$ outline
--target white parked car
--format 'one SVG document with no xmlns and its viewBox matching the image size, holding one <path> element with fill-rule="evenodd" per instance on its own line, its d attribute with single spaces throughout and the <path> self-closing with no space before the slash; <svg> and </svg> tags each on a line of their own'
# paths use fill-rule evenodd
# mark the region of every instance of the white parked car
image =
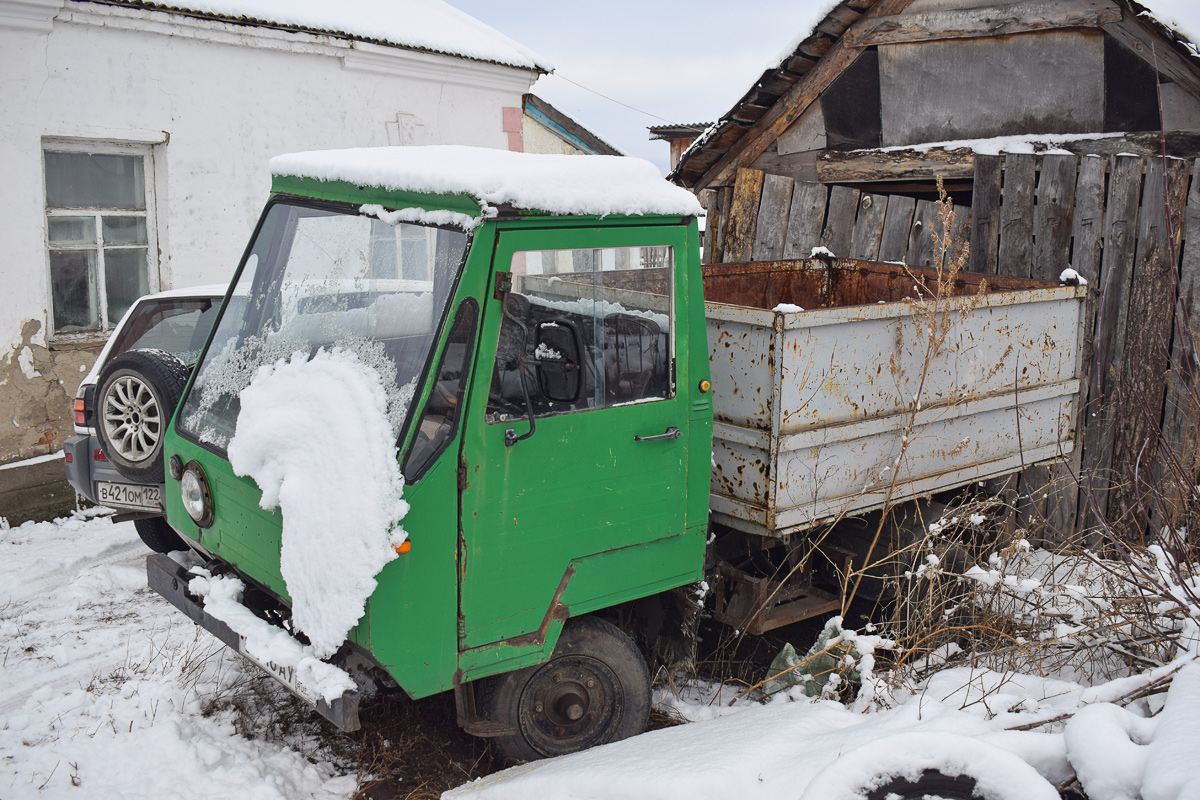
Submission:
<svg viewBox="0 0 1200 800">
<path fill-rule="evenodd" d="M 210 331 L 226 291 L 225 284 L 164 291 L 142 297 L 131 306 L 119 322 L 88 375 L 81 381 L 74 403 L 74 435 L 64 443 L 67 478 L 77 492 L 93 502 L 132 516 L 141 539 L 154 551 L 166 552 L 184 547 L 163 516 L 163 473 L 162 440 L 175 406 Z M 146 350 L 164 351 L 174 359 L 157 358 L 148 373 Z"/>
</svg>

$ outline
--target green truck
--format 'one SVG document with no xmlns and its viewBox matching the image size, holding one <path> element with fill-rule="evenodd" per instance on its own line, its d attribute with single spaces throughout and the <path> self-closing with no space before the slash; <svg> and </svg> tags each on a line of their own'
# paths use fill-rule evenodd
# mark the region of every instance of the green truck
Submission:
<svg viewBox="0 0 1200 800">
<path fill-rule="evenodd" d="M 913 318 L 908 268 L 819 259 L 789 264 L 701 267 L 695 198 L 637 159 L 524 155 L 454 146 L 301 153 L 272 160 L 273 189 L 203 353 L 182 392 L 144 376 L 149 397 L 176 410 L 153 455 L 164 461 L 166 518 L 192 548 L 191 560 L 154 554 L 147 559 L 149 584 L 191 618 L 268 670 L 343 730 L 358 728 L 359 691 L 353 683 L 321 682 L 306 635 L 292 620 L 292 595 L 280 564 L 288 509 L 263 508 L 263 490 L 229 463 L 244 391 L 258 369 L 292 353 L 350 349 L 387 376 L 388 406 L 409 511 L 401 523 L 408 536 L 378 574 L 362 615 L 327 662 L 346 673 L 401 687 L 413 699 L 453 690 L 463 729 L 493 739 L 512 760 L 553 756 L 639 733 L 650 711 L 650 675 L 644 651 L 664 657 L 685 633 L 707 576 L 716 586 L 718 619 L 758 631 L 839 606 L 838 583 L 855 549 L 845 544 L 788 571 L 805 531 L 837 514 L 837 493 L 799 492 L 791 456 L 811 464 L 822 448 L 798 449 L 822 423 L 787 413 L 789 360 L 805 355 L 788 334 L 842 331 L 833 349 L 858 369 L 896 349 L 893 327 Z M 1033 325 L 1062 324 L 1056 354 L 1033 364 L 1031 382 L 1061 389 L 1028 397 L 1048 402 L 1042 423 L 1030 416 L 1021 431 L 1041 459 L 1070 450 L 1078 365 L 1079 289 L 1032 283 L 989 295 L 979 324 L 1038 341 Z M 1012 452 L 947 453 L 954 462 L 912 467 L 910 494 L 841 485 L 856 513 L 913 496 L 1013 469 Z M 287 657 L 206 595 L 197 579 L 237 578 L 239 606 L 287 637 L 301 657 Z M 1013 438 L 997 419 L 1015 417 L 1011 385 L 1004 380 L 971 401 L 984 416 L 942 415 Z M 896 413 L 885 403 L 860 420 L 836 399 L 851 417 L 827 427 L 883 442 L 880 419 Z M 877 326 L 875 356 L 853 350 L 872 336 L 852 325 Z M 302 439 L 312 432 L 283 426 L 288 438 Z M 338 585 L 331 551 L 326 585 Z M 962 397 L 942 397 L 932 405 L 949 408 Z M 862 293 L 868 283 L 885 293 L 877 299 Z M 751 574 L 764 557 L 777 567 Z M 763 576 L 788 573 L 787 586 Z M 807 370 L 819 387 L 834 383 Z M 792 473 L 793 487 L 772 483 Z"/>
</svg>

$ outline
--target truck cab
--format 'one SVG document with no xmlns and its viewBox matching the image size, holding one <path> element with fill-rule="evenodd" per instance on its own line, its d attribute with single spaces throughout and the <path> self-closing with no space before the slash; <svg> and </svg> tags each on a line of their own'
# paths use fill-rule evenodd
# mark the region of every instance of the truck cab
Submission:
<svg viewBox="0 0 1200 800">
<path fill-rule="evenodd" d="M 408 537 L 378 574 L 364 612 L 330 661 L 347 671 L 373 674 L 416 698 L 454 689 L 462 725 L 475 734 L 494 736 L 509 757 L 525 760 L 574 750 L 641 731 L 649 707 L 649 676 L 624 610 L 702 579 L 707 525 L 713 417 L 696 217 L 702 212 L 692 194 L 664 182 L 652 165 L 635 159 L 528 155 L 454 147 L 408 147 L 296 154 L 272 160 L 273 190 L 228 292 L 248 302 L 224 305 L 166 433 L 165 505 L 168 521 L 192 549 L 204 575 L 235 575 L 244 585 L 241 602 L 261 620 L 286 629 L 302 648 L 308 639 L 290 620 L 291 593 L 281 565 L 288 508 L 264 507 L 261 486 L 231 466 L 228 449 L 238 430 L 241 394 L 261 367 L 293 354 L 348 349 L 381 374 L 409 511 L 401 522 Z M 336 698 L 305 690 L 295 671 L 254 650 L 237 624 L 208 613 L 204 599 L 188 587 L 195 575 L 165 556 L 150 556 L 149 582 L 181 610 L 256 661 L 344 729 L 357 728 L 357 693 L 349 688 Z M 337 561 L 331 556 L 327 584 L 337 590 Z"/>
</svg>

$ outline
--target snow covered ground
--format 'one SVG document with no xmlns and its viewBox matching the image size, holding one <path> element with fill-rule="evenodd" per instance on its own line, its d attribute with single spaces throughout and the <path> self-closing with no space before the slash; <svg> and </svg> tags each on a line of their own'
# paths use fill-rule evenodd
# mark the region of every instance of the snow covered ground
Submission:
<svg viewBox="0 0 1200 800">
<path fill-rule="evenodd" d="M 314 727 L 285 737 L 248 738 L 237 731 L 242 722 L 235 699 L 251 695 L 278 701 L 255 715 L 259 724 L 292 701 L 233 653 L 146 588 L 144 561 L 148 551 L 138 538 L 132 523 L 112 524 L 107 517 L 79 518 L 0 529 L 0 796 L 6 800 L 67 797 L 105 800 L 131 798 L 263 798 L 349 798 L 357 787 L 356 775 L 344 775 L 319 757 Z"/>
<path fill-rule="evenodd" d="M 273 729 L 273 717 L 295 707 L 287 694 L 144 587 L 144 548 L 130 523 L 113 525 L 107 517 L 81 517 L 0 529 L 0 798 L 350 798 L 359 781 L 324 758 L 314 722 Z M 804 698 L 797 688 L 764 705 L 740 699 L 730 690 L 695 685 L 675 699 L 660 690 L 655 700 L 694 722 L 574 755 L 510 769 L 451 791 L 448 798 L 743 798 L 849 799 L 879 769 L 915 775 L 924 767 L 966 772 L 980 779 L 981 796 L 989 800 L 1042 800 L 1077 773 L 1091 800 L 1181 800 L 1200 796 L 1200 666 L 1179 663 L 1090 688 L 1071 681 L 959 667 L 937 673 L 911 691 L 874 687 L 885 702 L 851 708 L 829 700 Z M 1142 686 L 1169 673 L 1175 677 L 1163 711 L 1163 694 L 1127 704 Z"/>
</svg>

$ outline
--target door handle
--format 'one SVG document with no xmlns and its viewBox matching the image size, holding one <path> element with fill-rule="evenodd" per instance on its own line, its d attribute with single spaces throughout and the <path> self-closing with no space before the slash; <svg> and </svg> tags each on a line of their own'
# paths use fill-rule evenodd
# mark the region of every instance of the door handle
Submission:
<svg viewBox="0 0 1200 800">
<path fill-rule="evenodd" d="M 649 436 L 643 436 L 635 435 L 634 440 L 639 442 L 644 441 L 671 439 L 676 439 L 681 437 L 681 431 L 676 427 L 672 426 L 667 428 L 665 432 L 661 434 Z"/>
</svg>

